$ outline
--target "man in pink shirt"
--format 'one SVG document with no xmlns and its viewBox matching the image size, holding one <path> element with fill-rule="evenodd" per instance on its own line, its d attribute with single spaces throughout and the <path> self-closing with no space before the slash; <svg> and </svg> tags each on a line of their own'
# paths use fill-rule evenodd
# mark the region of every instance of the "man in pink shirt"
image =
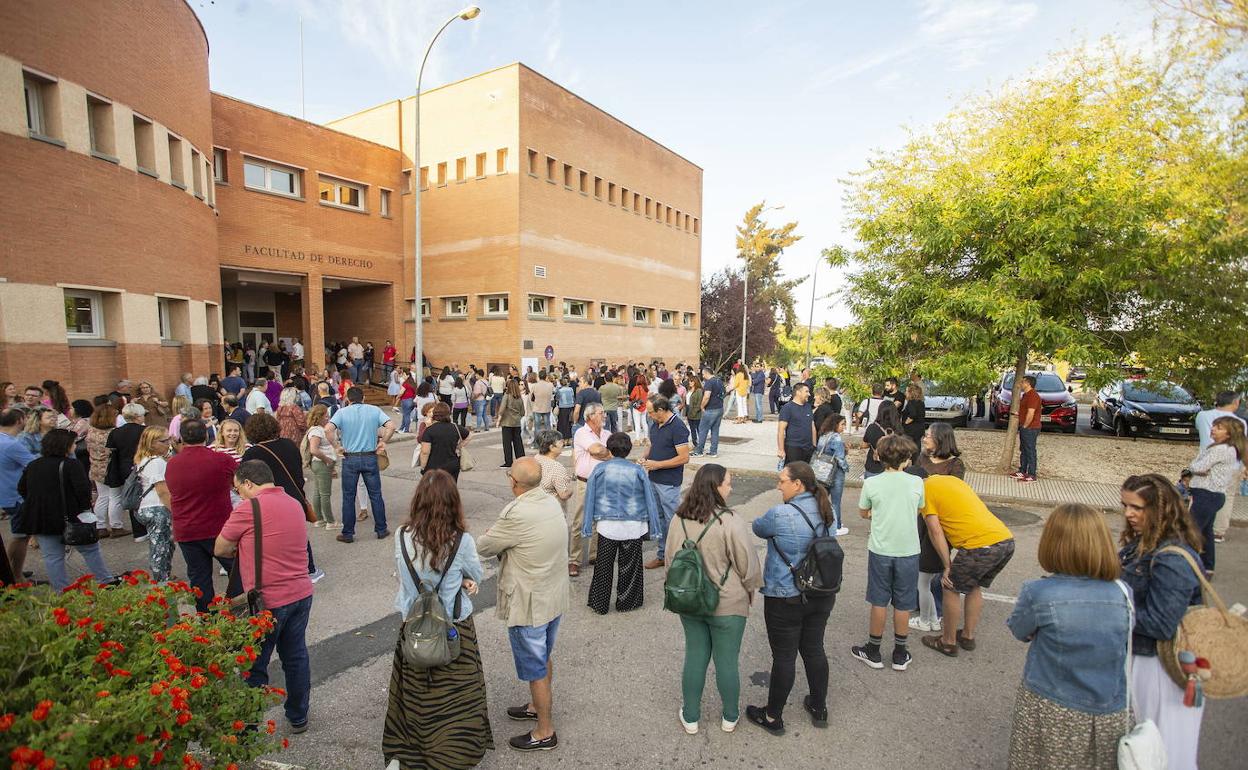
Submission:
<svg viewBox="0 0 1248 770">
<path fill-rule="evenodd" d="M 569 575 L 574 577 L 579 575 L 584 556 L 584 538 L 582 534 L 585 497 L 588 478 L 598 464 L 612 457 L 605 445 L 610 434 L 604 427 L 605 414 L 601 402 L 588 402 L 583 416 L 586 423 L 573 434 L 573 453 L 574 471 L 577 478 L 573 507 L 574 513 L 570 527 L 569 550 Z M 590 538 L 588 559 L 591 564 L 596 560 L 596 542 Z"/>
<path fill-rule="evenodd" d="M 302 505 L 276 486 L 271 469 L 263 461 L 251 460 L 240 464 L 234 474 L 234 487 L 244 500 L 231 513 L 216 540 L 216 556 L 232 557 L 237 553 L 243 586 L 248 592 L 256 588 L 256 506 L 260 522 L 261 583 L 259 587 L 265 608 L 272 613 L 275 626 L 266 637 L 247 677 L 249 686 L 260 687 L 268 683 L 268 664 L 275 647 L 281 660 L 286 682 L 285 714 L 295 734 L 307 730 L 310 698 L 310 667 L 305 636 L 314 589 L 307 570 L 307 539 L 305 513 Z"/>
</svg>

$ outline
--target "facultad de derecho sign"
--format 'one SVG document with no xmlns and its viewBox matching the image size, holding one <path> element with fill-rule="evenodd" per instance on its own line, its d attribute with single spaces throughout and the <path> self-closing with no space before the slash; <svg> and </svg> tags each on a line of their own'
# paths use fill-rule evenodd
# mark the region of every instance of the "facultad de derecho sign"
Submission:
<svg viewBox="0 0 1248 770">
<path fill-rule="evenodd" d="M 308 262 L 369 269 L 374 268 L 374 261 L 367 259 L 353 258 L 315 252 L 308 252 L 268 246 L 254 246 L 246 243 L 243 247 L 244 254 L 258 256 Z"/>
</svg>

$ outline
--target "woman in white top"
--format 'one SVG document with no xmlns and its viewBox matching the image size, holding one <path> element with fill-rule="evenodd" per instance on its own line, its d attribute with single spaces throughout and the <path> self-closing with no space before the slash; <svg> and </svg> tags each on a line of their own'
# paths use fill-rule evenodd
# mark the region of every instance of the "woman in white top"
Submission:
<svg viewBox="0 0 1248 770">
<path fill-rule="evenodd" d="M 1211 425 L 1210 436 L 1213 442 L 1198 454 L 1189 467 L 1193 475 L 1189 487 L 1192 496 L 1190 514 L 1203 539 L 1202 560 L 1209 576 L 1213 576 L 1215 564 L 1214 522 L 1218 512 L 1226 502 L 1226 490 L 1240 477 L 1247 448 L 1243 422 L 1233 415 L 1216 419 Z"/>
<path fill-rule="evenodd" d="M 392 398 L 392 407 L 397 411 L 399 404 L 399 399 L 402 389 L 402 382 L 407 376 L 406 370 L 401 367 L 396 367 L 390 373 L 387 392 Z"/>
<path fill-rule="evenodd" d="M 171 439 L 166 428 L 153 426 L 145 429 L 141 436 L 134 458 L 134 466 L 145 491 L 134 517 L 147 528 L 149 551 L 149 568 L 154 581 L 168 581 L 173 551 L 173 541 L 169 493 L 165 481 L 166 459 L 170 452 Z"/>
<path fill-rule="evenodd" d="M 305 466 L 310 470 L 314 487 L 310 500 L 317 519 L 314 525 L 329 530 L 340 529 L 342 525 L 334 520 L 331 491 L 337 458 L 333 440 L 334 426 L 329 420 L 328 408 L 323 404 L 315 404 L 309 412 L 307 418 L 307 430 L 301 448 Z"/>
</svg>

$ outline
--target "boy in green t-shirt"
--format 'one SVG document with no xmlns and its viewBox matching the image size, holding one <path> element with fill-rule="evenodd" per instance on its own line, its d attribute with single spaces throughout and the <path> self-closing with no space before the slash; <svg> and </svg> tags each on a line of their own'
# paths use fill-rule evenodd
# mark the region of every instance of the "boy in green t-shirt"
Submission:
<svg viewBox="0 0 1248 770">
<path fill-rule="evenodd" d="M 892 656 L 892 669 L 905 671 L 912 658 L 907 648 L 909 614 L 918 608 L 918 591 L 917 586 L 920 546 L 915 517 L 925 504 L 923 480 L 902 470 L 915 451 L 915 444 L 903 435 L 894 434 L 881 438 L 874 451 L 885 466 L 885 471 L 864 481 L 860 497 L 860 515 L 872 522 L 868 545 L 868 580 L 866 598 L 870 605 L 869 638 L 865 645 L 851 647 L 851 654 L 872 668 L 883 669 L 880 647 L 882 641 L 889 603 L 893 606 L 895 644 Z"/>
</svg>

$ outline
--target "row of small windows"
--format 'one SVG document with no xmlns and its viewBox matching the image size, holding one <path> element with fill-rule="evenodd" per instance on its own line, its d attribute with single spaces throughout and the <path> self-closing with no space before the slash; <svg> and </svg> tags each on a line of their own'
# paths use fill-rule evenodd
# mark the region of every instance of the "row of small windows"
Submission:
<svg viewBox="0 0 1248 770">
<path fill-rule="evenodd" d="M 586 171 L 565 163 L 560 163 L 557 158 L 548 155 L 544 157 L 545 181 L 554 184 L 562 183 L 565 189 L 576 191 L 586 196 L 592 195 L 596 200 L 605 201 L 612 206 L 617 206 L 623 211 L 641 215 L 656 222 L 681 229 L 696 236 L 700 235 L 700 220 L 696 217 L 598 176 L 592 176 Z M 527 152 L 527 171 L 530 176 L 538 178 L 542 167 L 542 157 L 536 150 L 529 148 Z"/>
<path fill-rule="evenodd" d="M 243 153 L 243 185 L 245 189 L 303 200 L 303 179 L 304 169 L 249 155 Z M 365 213 L 368 212 L 368 184 L 317 173 L 317 193 L 319 202 L 323 205 Z M 214 181 L 221 184 L 228 184 L 228 150 L 218 147 L 213 150 Z M 379 187 L 378 204 L 379 213 L 383 217 L 391 217 L 391 190 Z"/>
<path fill-rule="evenodd" d="M 183 190 L 188 190 L 211 206 L 215 206 L 215 192 L 206 182 L 210 165 L 197 148 L 189 144 L 189 167 L 184 155 L 183 138 L 165 129 L 163 140 L 157 137 L 154 122 L 132 111 L 131 125 L 136 171 L 160 179 L 157 169 L 157 151 L 167 152 L 170 184 Z M 65 147 L 65 132 L 61 106 L 60 82 L 55 79 L 29 70 L 23 70 L 23 88 L 27 130 L 31 138 Z M 113 102 L 99 95 L 86 92 L 85 105 L 90 153 L 95 157 L 114 163 L 120 163 L 119 154 L 120 143 L 130 137 L 118 137 Z"/>
<path fill-rule="evenodd" d="M 479 152 L 473 158 L 473 174 L 469 176 L 469 156 L 463 156 L 454 160 L 454 178 L 450 176 L 450 161 L 438 163 L 432 166 L 434 175 L 433 185 L 441 187 L 452 183 L 462 183 L 472 179 L 484 179 L 487 175 L 490 162 L 490 152 Z M 493 173 L 498 176 L 508 173 L 509 152 L 507 148 L 499 148 L 493 152 Z M 431 166 L 421 166 L 419 176 L 421 190 L 429 190 Z M 404 192 L 410 192 L 410 171 L 404 171 Z"/>
<path fill-rule="evenodd" d="M 649 307 L 591 301 L 565 297 L 562 301 L 562 318 L 566 320 L 592 322 L 594 305 L 597 305 L 597 316 L 601 322 L 611 324 L 624 324 L 627 312 L 631 308 L 632 324 L 652 327 L 657 319 L 659 326 L 674 328 L 694 328 L 696 313 L 667 309 L 657 309 Z M 484 319 L 509 317 L 510 312 L 510 297 L 506 294 L 481 294 L 476 296 L 479 317 Z M 466 295 L 440 297 L 442 319 L 468 319 L 471 308 L 471 297 Z M 556 298 L 550 295 L 530 294 L 527 299 L 528 317 L 532 319 L 551 319 Z M 423 298 L 421 305 L 421 317 L 427 319 L 432 317 L 432 298 Z"/>
<path fill-rule="evenodd" d="M 118 326 L 126 326 L 121 321 L 121 315 L 126 312 L 126 306 L 121 302 L 121 292 L 65 288 L 63 292 L 64 312 L 66 335 L 69 340 L 101 340 L 110 339 L 105 321 L 106 314 L 114 316 Z M 161 343 L 183 343 L 189 341 L 191 307 L 188 300 L 180 298 L 157 296 L 155 321 Z M 218 321 L 215 304 L 206 303 L 206 318 L 210 341 L 218 338 Z"/>
</svg>

